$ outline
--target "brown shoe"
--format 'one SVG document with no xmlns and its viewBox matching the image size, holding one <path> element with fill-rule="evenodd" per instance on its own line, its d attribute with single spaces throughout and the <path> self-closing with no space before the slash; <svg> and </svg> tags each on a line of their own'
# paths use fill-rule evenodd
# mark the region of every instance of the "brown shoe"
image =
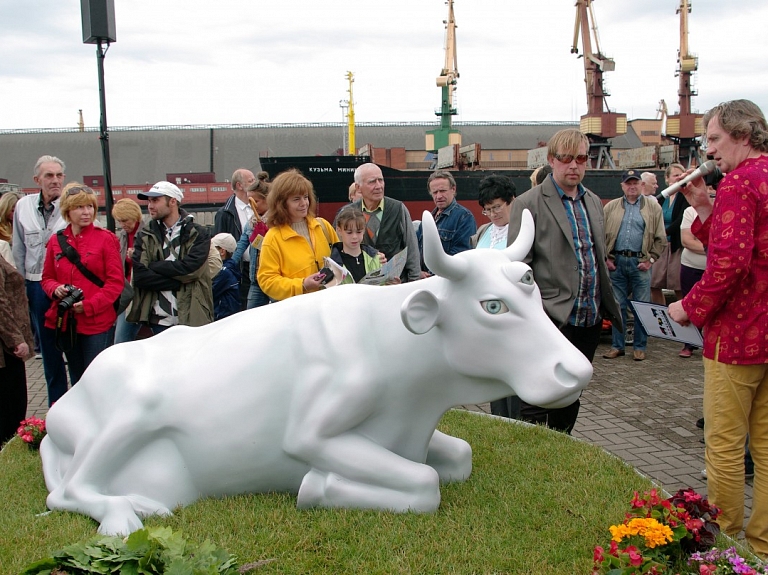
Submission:
<svg viewBox="0 0 768 575">
<path fill-rule="evenodd" d="M 602 358 L 609 359 L 614 359 L 618 357 L 623 356 L 624 356 L 626 351 L 613 348 L 611 348 L 607 353 L 603 354 Z"/>
<path fill-rule="evenodd" d="M 646 355 L 644 351 L 640 350 L 634 350 L 633 355 L 633 359 L 636 361 L 642 361 L 646 359 Z"/>
</svg>

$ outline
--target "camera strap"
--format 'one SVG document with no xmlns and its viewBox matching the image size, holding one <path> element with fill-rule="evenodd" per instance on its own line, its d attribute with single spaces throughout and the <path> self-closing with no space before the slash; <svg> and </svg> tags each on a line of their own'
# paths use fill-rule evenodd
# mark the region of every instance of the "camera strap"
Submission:
<svg viewBox="0 0 768 575">
<path fill-rule="evenodd" d="M 62 230 L 57 231 L 57 239 L 62 251 L 62 255 L 68 259 L 71 263 L 75 265 L 82 274 L 89 280 L 100 288 L 104 287 L 104 281 L 97 276 L 83 265 L 79 254 L 75 248 L 67 242 L 66 237 Z"/>
</svg>

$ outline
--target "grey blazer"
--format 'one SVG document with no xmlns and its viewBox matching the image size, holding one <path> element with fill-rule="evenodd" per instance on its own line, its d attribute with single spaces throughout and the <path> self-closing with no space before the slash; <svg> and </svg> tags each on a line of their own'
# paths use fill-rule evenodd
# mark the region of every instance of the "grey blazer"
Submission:
<svg viewBox="0 0 768 575">
<path fill-rule="evenodd" d="M 561 328 L 567 323 L 578 290 L 579 276 L 572 233 L 562 201 L 551 178 L 547 178 L 543 183 L 517 197 L 512 206 L 509 228 L 508 244 L 516 238 L 520 230 L 522 210 L 527 208 L 532 214 L 535 225 L 535 238 L 532 248 L 523 261 L 532 267 L 535 280 L 540 290 L 546 314 Z M 623 330 L 619 306 L 614 299 L 611 281 L 606 264 L 606 254 L 603 207 L 599 197 L 587 189 L 584 199 L 596 250 L 596 259 L 599 275 L 601 298 L 601 314 L 619 330 Z"/>
</svg>

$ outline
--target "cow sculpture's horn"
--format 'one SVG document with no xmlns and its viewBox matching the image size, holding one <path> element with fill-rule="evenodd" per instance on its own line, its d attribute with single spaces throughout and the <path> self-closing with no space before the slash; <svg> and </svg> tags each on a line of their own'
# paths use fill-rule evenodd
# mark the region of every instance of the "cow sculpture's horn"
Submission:
<svg viewBox="0 0 768 575">
<path fill-rule="evenodd" d="M 522 261 L 524 257 L 528 254 L 533 244 L 535 232 L 535 225 L 531 214 L 528 209 L 524 209 L 521 215 L 521 225 L 517 237 L 512 244 L 503 251 L 510 261 Z"/>
<path fill-rule="evenodd" d="M 435 221 L 430 212 L 424 211 L 422 219 L 423 248 L 424 260 L 428 268 L 436 275 L 452 280 L 460 280 L 466 275 L 468 268 L 468 263 L 461 259 L 449 255 L 444 252 Z"/>
</svg>

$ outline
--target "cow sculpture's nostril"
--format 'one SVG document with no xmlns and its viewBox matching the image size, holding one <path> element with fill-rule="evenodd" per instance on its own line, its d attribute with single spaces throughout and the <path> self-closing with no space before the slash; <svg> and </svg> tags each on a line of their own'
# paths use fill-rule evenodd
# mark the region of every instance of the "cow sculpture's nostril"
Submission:
<svg viewBox="0 0 768 575">
<path fill-rule="evenodd" d="M 573 388 L 579 386 L 583 380 L 584 374 L 576 373 L 566 368 L 562 363 L 558 362 L 555 367 L 555 377 L 557 381 L 567 388 Z"/>
</svg>

